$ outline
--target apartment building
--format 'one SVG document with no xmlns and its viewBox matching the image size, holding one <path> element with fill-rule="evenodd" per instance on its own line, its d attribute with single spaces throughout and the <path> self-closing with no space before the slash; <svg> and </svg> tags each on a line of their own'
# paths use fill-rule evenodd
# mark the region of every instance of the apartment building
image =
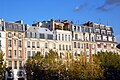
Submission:
<svg viewBox="0 0 120 80">
<path fill-rule="evenodd" d="M 50 49 L 55 49 L 56 46 L 54 45 L 56 44 L 53 40 L 53 34 L 49 29 L 40 27 L 30 26 L 32 27 L 28 27 L 28 28 L 25 32 L 25 47 L 26 59 L 28 59 L 28 58 L 33 56 L 37 53 L 40 52 L 42 56 L 43 54 L 43 56 L 47 55 Z"/>
<path fill-rule="evenodd" d="M 50 49 L 51 49 L 58 52 L 58 55 L 64 60 L 69 56 L 68 53 L 72 54 L 76 59 L 80 54 L 84 54 L 85 58 L 86 56 L 86 61 L 91 61 L 92 59 L 92 54 L 96 54 L 100 52 L 100 51 L 117 52 L 116 46 L 117 44 L 113 31 L 112 27 L 101 24 L 99 24 L 91 22 L 87 22 L 83 24 L 75 24 L 66 20 L 61 20 L 63 21 L 58 20 L 54 20 L 52 19 L 49 21 L 38 22 L 33 24 L 31 25 L 33 26 L 25 25 L 24 25 L 22 21 L 11 22 L 7 22 L 2 19 L 0 19 L 0 47 L 4 54 L 4 59 L 7 63 L 7 67 L 10 67 L 14 73 L 15 74 L 14 78 L 17 79 L 18 76 L 17 75 L 20 70 L 22 70 L 25 62 L 28 58 L 33 56 L 37 53 L 42 53 L 40 54 L 44 56 L 47 55 Z"/>
<path fill-rule="evenodd" d="M 80 25 L 73 24 L 71 25 L 72 37 L 73 50 L 74 54 L 73 52 L 74 56 L 76 56 L 82 54 L 84 54 L 87 59 L 87 61 L 91 60 L 92 54 L 95 54 L 96 52 L 96 50 L 95 45 L 96 47 L 95 38 L 95 34 L 93 32 L 93 28 L 92 27 Z"/>
<path fill-rule="evenodd" d="M 111 26 L 107 26 L 102 24 L 92 23 L 93 22 L 88 22 L 83 25 L 89 26 L 94 28 L 95 39 L 96 45 L 96 51 L 99 52 L 101 51 L 106 52 L 104 51 L 111 52 L 109 51 L 113 52 L 117 52 L 116 47 L 117 44 L 116 39 L 114 35 L 113 30 Z"/>
<path fill-rule="evenodd" d="M 5 60 L 7 64 L 7 68 L 11 69 L 11 70 L 14 75 L 11 77 L 15 77 L 13 78 L 16 80 L 18 77 L 17 73 L 18 75 L 19 71 L 23 70 L 24 60 L 25 60 L 25 56 L 24 47 L 25 49 L 24 44 L 24 26 L 22 22 L 22 21 L 11 22 L 7 22 L 2 19 L 0 19 L 0 30 L 1 28 L 0 35 L 1 35 L 0 39 L 1 45 L 1 49 L 5 55 L 4 56 L 4 60 Z M 7 73 L 7 77 L 9 77 L 8 75 Z"/>
</svg>

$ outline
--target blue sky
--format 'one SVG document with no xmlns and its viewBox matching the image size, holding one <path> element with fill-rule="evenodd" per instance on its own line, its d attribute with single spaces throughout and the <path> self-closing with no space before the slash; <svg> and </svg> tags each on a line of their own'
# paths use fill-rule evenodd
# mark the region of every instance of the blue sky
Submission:
<svg viewBox="0 0 120 80">
<path fill-rule="evenodd" d="M 98 23 L 101 23 L 107 25 L 113 26 L 114 32 L 117 38 L 117 41 L 120 42 L 120 27 L 119 29 L 120 23 L 120 0 L 1 0 L 0 3 L 0 16 L 2 19 L 3 17 L 5 21 L 14 21 L 22 19 L 24 21 L 25 25 L 26 23 L 30 25 L 34 22 L 39 21 L 54 19 L 62 19 L 60 20 L 66 19 L 70 21 L 72 20 L 74 23 L 81 24 L 85 22 L 86 21 L 90 21 Z"/>
</svg>

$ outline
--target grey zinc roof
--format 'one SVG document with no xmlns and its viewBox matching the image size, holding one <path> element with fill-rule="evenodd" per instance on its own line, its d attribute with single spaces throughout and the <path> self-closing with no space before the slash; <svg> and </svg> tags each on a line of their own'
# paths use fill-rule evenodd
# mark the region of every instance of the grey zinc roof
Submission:
<svg viewBox="0 0 120 80">
<path fill-rule="evenodd" d="M 41 33 L 49 34 L 53 34 L 49 29 L 41 27 L 37 27 L 31 26 L 33 27 L 28 27 L 30 28 L 26 31 L 28 32 L 32 32 Z"/>
</svg>

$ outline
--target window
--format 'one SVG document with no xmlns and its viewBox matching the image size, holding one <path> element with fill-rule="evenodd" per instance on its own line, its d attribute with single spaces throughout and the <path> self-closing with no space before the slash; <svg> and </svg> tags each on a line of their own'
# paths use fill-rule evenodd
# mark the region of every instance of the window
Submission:
<svg viewBox="0 0 120 80">
<path fill-rule="evenodd" d="M 14 61 L 14 69 L 17 69 L 17 61 Z"/>
<path fill-rule="evenodd" d="M 14 55 L 16 58 L 17 55 L 16 50 L 14 50 Z"/>
<path fill-rule="evenodd" d="M 11 58 L 12 58 L 12 51 L 10 49 L 8 52 L 8 57 Z"/>
<path fill-rule="evenodd" d="M 81 48 L 83 49 L 83 44 L 81 44 Z"/>
<path fill-rule="evenodd" d="M 32 56 L 35 56 L 35 51 L 32 51 Z"/>
<path fill-rule="evenodd" d="M 8 61 L 8 66 L 12 68 L 12 61 Z"/>
<path fill-rule="evenodd" d="M 97 44 L 97 47 L 100 48 L 101 48 L 101 44 Z"/>
<path fill-rule="evenodd" d="M 69 34 L 68 41 L 70 41 L 70 36 Z"/>
<path fill-rule="evenodd" d="M 40 37 L 41 39 L 45 39 L 45 35 L 40 33 Z"/>
<path fill-rule="evenodd" d="M 0 36 L 1 38 L 1 34 L 0 32 Z"/>
<path fill-rule="evenodd" d="M 32 42 L 32 48 L 35 48 L 35 42 Z"/>
<path fill-rule="evenodd" d="M 65 41 L 67 41 L 67 35 L 65 35 Z"/>
<path fill-rule="evenodd" d="M 11 45 L 11 40 L 8 40 L 8 47 L 11 47 L 12 43 Z"/>
<path fill-rule="evenodd" d="M 19 58 L 22 58 L 22 53 L 20 49 L 18 53 Z"/>
<path fill-rule="evenodd" d="M 48 34 L 47 37 L 47 39 L 53 40 L 53 35 Z"/>
<path fill-rule="evenodd" d="M 31 52 L 29 51 L 27 51 L 27 58 L 30 58 L 31 56 Z"/>
<path fill-rule="evenodd" d="M 62 34 L 62 40 L 64 40 L 64 34 Z"/>
<path fill-rule="evenodd" d="M 65 50 L 65 46 L 63 44 L 63 50 Z"/>
<path fill-rule="evenodd" d="M 22 43 L 19 39 L 18 44 L 18 46 L 21 47 L 22 45 Z"/>
<path fill-rule="evenodd" d="M 61 50 L 61 45 L 59 45 L 59 50 Z"/>
<path fill-rule="evenodd" d="M 71 50 L 71 45 L 69 45 L 69 50 Z"/>
<path fill-rule="evenodd" d="M 27 42 L 27 47 L 30 48 L 30 41 Z"/>
<path fill-rule="evenodd" d="M 22 61 L 19 61 L 19 69 L 22 69 Z"/>
<path fill-rule="evenodd" d="M 68 45 L 66 45 L 66 50 L 68 50 Z"/>
<path fill-rule="evenodd" d="M 76 42 L 74 42 L 74 48 L 76 48 Z"/>
<path fill-rule="evenodd" d="M 9 31 L 8 36 L 9 39 L 10 37 L 11 39 L 12 35 Z"/>
<path fill-rule="evenodd" d="M 92 37 L 92 42 L 94 42 L 94 37 Z"/>
<path fill-rule="evenodd" d="M 37 34 L 35 32 L 35 38 L 37 38 Z"/>
<path fill-rule="evenodd" d="M 48 48 L 48 44 L 46 42 L 45 44 L 45 48 Z"/>
<path fill-rule="evenodd" d="M 78 34 L 75 34 L 75 39 L 78 40 Z"/>
<path fill-rule="evenodd" d="M 22 36 L 21 33 L 19 33 L 18 36 L 19 40 Z"/>
<path fill-rule="evenodd" d="M 60 40 L 60 33 L 58 36 L 58 40 Z"/>
<path fill-rule="evenodd" d="M 80 43 L 78 41 L 78 48 L 80 48 Z"/>
<path fill-rule="evenodd" d="M 74 26 L 74 31 L 76 31 L 76 26 Z"/>
<path fill-rule="evenodd" d="M 86 43 L 86 48 L 89 49 L 89 45 L 90 44 Z"/>
<path fill-rule="evenodd" d="M 30 32 L 30 38 L 32 38 L 32 32 Z"/>
<path fill-rule="evenodd" d="M 0 48 L 2 46 L 1 43 L 1 39 L 0 42 Z"/>
<path fill-rule="evenodd" d="M 41 43 L 37 42 L 37 48 L 40 48 L 40 44 Z"/>
</svg>

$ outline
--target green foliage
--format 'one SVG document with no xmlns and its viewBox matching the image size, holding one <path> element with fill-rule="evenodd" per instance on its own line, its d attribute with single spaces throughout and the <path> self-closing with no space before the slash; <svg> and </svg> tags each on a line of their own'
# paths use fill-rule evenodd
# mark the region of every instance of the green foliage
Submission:
<svg viewBox="0 0 120 80">
<path fill-rule="evenodd" d="M 31 58 L 27 60 L 26 65 L 26 66 L 27 80 L 36 80 L 34 79 L 41 80 L 82 80 L 80 79 L 85 80 L 92 80 L 99 79 L 101 78 L 103 74 L 103 70 L 100 66 L 100 61 L 95 57 L 93 57 L 93 62 L 88 63 L 87 61 L 87 63 L 83 63 L 83 61 L 81 60 L 83 56 L 79 55 L 81 56 L 77 57 L 81 59 L 74 60 L 74 58 L 72 54 L 68 52 L 69 53 L 65 53 L 67 54 L 66 59 L 64 59 L 64 60 L 59 57 L 57 52 L 50 50 L 48 54 L 44 57 L 39 54 L 38 54 Z"/>
<path fill-rule="evenodd" d="M 98 55 L 96 55 L 99 60 L 100 58 L 101 64 L 101 65 L 104 69 L 104 75 L 105 79 L 110 80 L 116 80 L 120 79 L 120 55 L 116 54 L 118 53 L 106 52 L 102 52 L 98 53 Z"/>
<path fill-rule="evenodd" d="M 0 79 L 3 79 L 5 77 L 3 76 L 6 70 L 6 62 L 5 64 L 3 57 L 4 55 L 1 49 L 0 52 Z"/>
</svg>

